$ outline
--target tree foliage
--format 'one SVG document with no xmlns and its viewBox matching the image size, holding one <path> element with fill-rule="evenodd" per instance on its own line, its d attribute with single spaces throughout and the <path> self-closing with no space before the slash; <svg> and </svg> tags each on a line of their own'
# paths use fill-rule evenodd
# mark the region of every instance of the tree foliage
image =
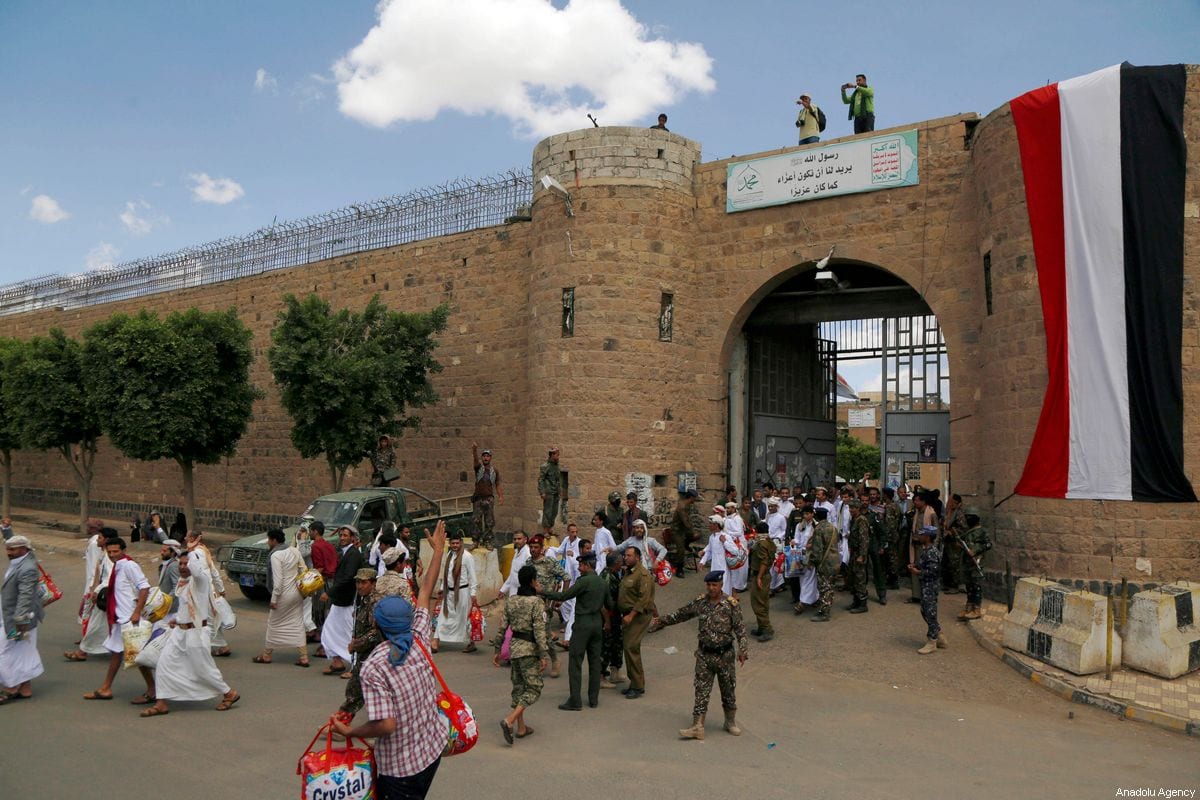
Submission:
<svg viewBox="0 0 1200 800">
<path fill-rule="evenodd" d="M 432 404 L 437 398 L 429 377 L 443 369 L 434 357 L 438 334 L 445 330 L 450 309 L 444 304 L 428 312 L 390 312 L 376 294 L 360 314 L 344 308 L 335 312 L 327 301 L 312 293 L 302 300 L 288 294 L 272 334 L 269 362 L 285 408 L 293 419 L 292 442 L 304 458 L 326 457 L 333 489 L 340 490 L 347 469 L 368 457 L 382 433 L 398 435 L 406 428 L 420 424 L 410 410 Z"/>
<path fill-rule="evenodd" d="M 836 454 L 837 472 L 843 478 L 850 481 L 856 481 L 865 474 L 878 475 L 880 471 L 881 459 L 881 452 L 879 447 L 867 444 L 850 435 L 844 430 L 839 430 L 837 439 Z"/>
<path fill-rule="evenodd" d="M 4 382 L 4 402 L 11 406 L 13 430 L 23 449 L 57 450 L 74 472 L 80 499 L 81 531 L 85 531 L 90 502 L 90 490 L 95 457 L 102 428 L 99 413 L 98 385 L 86 371 L 81 344 L 56 328 L 43 337 L 36 337 L 21 345 L 16 345 L 8 354 L 8 374 Z"/>
<path fill-rule="evenodd" d="M 0 467 L 3 473 L 2 497 L 0 497 L 0 516 L 11 517 L 11 494 L 12 452 L 21 447 L 16 425 L 13 402 L 7 396 L 5 387 L 12 383 L 12 371 L 24 343 L 10 338 L 0 338 Z"/>
<path fill-rule="evenodd" d="M 149 461 L 168 458 L 178 462 L 183 474 L 185 514 L 194 522 L 193 468 L 197 464 L 213 464 L 233 454 L 251 419 L 253 402 L 262 394 L 251 384 L 249 370 L 252 361 L 251 334 L 232 309 L 221 312 L 202 312 L 194 308 L 161 319 L 144 310 L 135 316 L 116 314 L 84 331 L 84 357 L 90 379 L 105 389 L 105 398 L 99 409 L 104 430 L 126 457 Z"/>
</svg>

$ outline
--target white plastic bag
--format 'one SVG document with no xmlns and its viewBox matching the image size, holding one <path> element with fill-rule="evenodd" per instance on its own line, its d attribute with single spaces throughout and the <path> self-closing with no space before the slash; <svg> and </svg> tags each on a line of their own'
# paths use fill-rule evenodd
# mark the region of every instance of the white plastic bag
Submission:
<svg viewBox="0 0 1200 800">
<path fill-rule="evenodd" d="M 221 627 L 225 629 L 232 629 L 236 627 L 237 621 L 236 615 L 227 599 L 218 595 L 213 600 L 213 606 Z"/>
<path fill-rule="evenodd" d="M 141 649 L 135 659 L 135 664 L 140 667 L 155 669 L 167 640 L 174 633 L 172 627 L 159 630 L 151 638 Z"/>
<path fill-rule="evenodd" d="M 124 651 L 123 667 L 127 669 L 135 665 L 137 656 L 149 640 L 152 632 L 152 623 L 144 619 L 135 624 L 131 623 L 124 623 L 121 628 Z"/>
</svg>

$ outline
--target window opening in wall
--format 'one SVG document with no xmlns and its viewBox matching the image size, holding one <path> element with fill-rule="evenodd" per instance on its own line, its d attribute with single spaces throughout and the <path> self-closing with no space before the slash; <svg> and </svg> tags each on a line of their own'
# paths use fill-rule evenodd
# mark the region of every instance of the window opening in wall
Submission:
<svg viewBox="0 0 1200 800">
<path fill-rule="evenodd" d="M 674 304 L 673 294 L 664 292 L 661 296 L 659 322 L 659 341 L 672 342 L 673 332 Z"/>
<path fill-rule="evenodd" d="M 575 299 L 574 295 L 575 291 L 574 287 L 567 287 L 562 290 L 562 337 L 572 337 L 574 332 L 575 312 L 574 305 Z"/>
<path fill-rule="evenodd" d="M 992 315 L 993 311 L 992 277 L 991 260 L 991 254 L 989 250 L 983 256 L 983 267 L 986 309 L 987 315 Z"/>
</svg>

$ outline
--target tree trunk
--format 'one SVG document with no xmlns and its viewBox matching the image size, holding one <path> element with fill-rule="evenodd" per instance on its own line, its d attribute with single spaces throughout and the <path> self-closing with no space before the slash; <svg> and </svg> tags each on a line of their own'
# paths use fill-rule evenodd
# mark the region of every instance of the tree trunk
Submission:
<svg viewBox="0 0 1200 800">
<path fill-rule="evenodd" d="M 7 518 L 11 518 L 11 490 L 12 468 L 12 456 L 11 451 L 6 449 L 0 452 L 0 464 L 2 464 L 3 470 L 2 500 L 0 498 L 0 516 Z"/>
<path fill-rule="evenodd" d="M 332 491 L 334 493 L 341 492 L 347 468 L 344 467 L 339 469 L 331 458 L 327 457 L 327 464 L 331 481 Z"/>
<path fill-rule="evenodd" d="M 80 514 L 79 520 L 81 536 L 88 536 L 87 521 L 90 515 L 90 489 L 93 476 L 93 467 L 97 449 L 96 441 L 79 443 L 77 452 L 69 445 L 59 448 L 60 453 L 64 459 L 71 467 L 76 479 Z"/>
<path fill-rule="evenodd" d="M 183 480 L 183 501 L 184 511 L 190 530 L 202 530 L 195 513 L 194 486 L 194 464 L 190 461 L 176 459 L 180 467 Z"/>
</svg>

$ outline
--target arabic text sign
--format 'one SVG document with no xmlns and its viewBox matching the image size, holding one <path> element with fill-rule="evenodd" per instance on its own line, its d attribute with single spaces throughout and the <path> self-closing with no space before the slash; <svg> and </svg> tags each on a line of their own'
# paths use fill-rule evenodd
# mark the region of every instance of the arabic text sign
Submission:
<svg viewBox="0 0 1200 800">
<path fill-rule="evenodd" d="M 730 163 L 727 167 L 727 213 L 852 193 L 858 193 L 918 184 L 917 131 L 912 130 L 803 150 L 747 161 Z"/>
</svg>

